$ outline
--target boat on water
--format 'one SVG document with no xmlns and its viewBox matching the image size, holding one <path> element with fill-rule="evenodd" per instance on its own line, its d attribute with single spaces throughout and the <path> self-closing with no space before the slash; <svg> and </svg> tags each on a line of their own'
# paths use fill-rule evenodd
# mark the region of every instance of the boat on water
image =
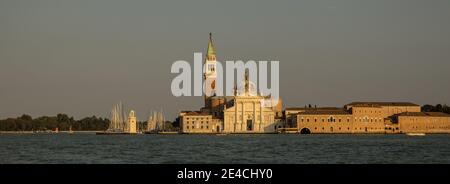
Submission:
<svg viewBox="0 0 450 184">
<path fill-rule="evenodd" d="M 411 136 L 424 136 L 427 134 L 423 133 L 406 133 L 406 135 Z"/>
<path fill-rule="evenodd" d="M 138 133 L 121 132 L 106 131 L 103 131 L 101 132 L 96 132 L 96 135 L 137 135 Z"/>
<path fill-rule="evenodd" d="M 160 131 L 162 132 L 157 132 L 157 134 L 179 134 L 179 132 L 175 131 Z"/>
<path fill-rule="evenodd" d="M 219 133 L 214 135 L 219 136 L 226 136 L 230 134 L 225 133 Z"/>
<path fill-rule="evenodd" d="M 113 107 L 111 113 L 111 120 L 107 130 L 106 131 L 96 132 L 96 135 L 135 135 L 139 133 L 136 130 L 136 124 L 135 126 L 136 120 L 135 114 L 134 110 L 130 111 L 129 117 L 126 117 L 124 112 L 122 103 L 120 101 L 120 103 L 114 106 Z M 131 125 L 133 121 L 133 126 L 131 126 Z M 128 119 L 128 121 L 125 120 Z"/>
<path fill-rule="evenodd" d="M 69 127 L 69 132 L 67 133 L 72 134 L 74 133 L 72 129 L 72 126 Z"/>
<path fill-rule="evenodd" d="M 166 131 L 165 124 L 165 118 L 163 114 L 162 110 L 160 111 L 156 111 L 150 112 L 149 117 L 147 123 L 147 128 L 145 132 L 144 130 L 144 134 L 170 134 L 179 133 L 177 132 Z"/>
</svg>

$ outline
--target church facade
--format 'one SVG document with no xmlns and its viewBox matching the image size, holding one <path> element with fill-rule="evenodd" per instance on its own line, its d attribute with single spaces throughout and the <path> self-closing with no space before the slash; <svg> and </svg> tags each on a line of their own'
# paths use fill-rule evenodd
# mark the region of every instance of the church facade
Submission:
<svg viewBox="0 0 450 184">
<path fill-rule="evenodd" d="M 217 63 L 215 50 L 213 46 L 211 34 L 204 63 L 205 67 L 203 78 L 206 84 L 205 88 L 204 105 L 199 111 L 183 111 L 179 114 L 181 133 L 275 133 L 277 128 L 282 126 L 281 115 L 281 100 L 276 104 L 272 106 L 267 106 L 265 102 L 271 98 L 260 95 L 251 88 L 252 83 L 249 79 L 249 73 L 246 69 L 243 85 L 240 90 L 235 83 L 233 96 L 215 96 L 216 84 L 216 63 Z"/>
</svg>

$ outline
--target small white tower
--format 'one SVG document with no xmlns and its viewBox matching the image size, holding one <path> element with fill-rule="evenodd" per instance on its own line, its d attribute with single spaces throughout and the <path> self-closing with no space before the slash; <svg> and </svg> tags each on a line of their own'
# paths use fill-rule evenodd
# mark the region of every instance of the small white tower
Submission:
<svg viewBox="0 0 450 184">
<path fill-rule="evenodd" d="M 131 110 L 128 117 L 128 124 L 129 126 L 128 133 L 137 133 L 137 128 L 136 124 L 137 124 L 136 120 L 135 111 Z"/>
</svg>

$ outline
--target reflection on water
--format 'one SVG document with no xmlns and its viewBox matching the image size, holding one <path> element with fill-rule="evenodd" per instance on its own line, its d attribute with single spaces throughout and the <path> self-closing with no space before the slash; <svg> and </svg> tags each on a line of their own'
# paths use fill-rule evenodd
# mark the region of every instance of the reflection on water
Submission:
<svg viewBox="0 0 450 184">
<path fill-rule="evenodd" d="M 404 135 L 229 135 L 225 136 L 205 135 L 139 135 L 131 136 L 125 135 L 103 136 L 88 134 L 9 134 L 0 136 L 0 163 L 445 163 L 450 164 L 450 135 L 429 135 L 422 137 L 411 137 Z"/>
</svg>

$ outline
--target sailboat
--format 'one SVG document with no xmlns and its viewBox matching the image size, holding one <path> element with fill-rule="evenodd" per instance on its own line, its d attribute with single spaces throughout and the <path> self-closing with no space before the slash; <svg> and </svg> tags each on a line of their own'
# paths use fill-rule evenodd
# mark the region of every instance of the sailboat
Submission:
<svg viewBox="0 0 450 184">
<path fill-rule="evenodd" d="M 143 133 L 149 134 L 160 133 L 165 132 L 165 118 L 163 114 L 162 110 L 160 111 L 154 111 L 149 114 L 149 117 L 147 123 L 147 130 Z"/>
<path fill-rule="evenodd" d="M 111 111 L 111 118 L 110 123 L 107 130 L 102 132 L 98 132 L 95 134 L 100 135 L 106 135 L 125 134 L 136 134 L 134 133 L 129 133 L 129 126 L 127 120 L 127 118 L 124 111 L 123 105 L 121 102 L 118 104 L 114 105 Z"/>
<path fill-rule="evenodd" d="M 407 136 L 424 136 L 427 134 L 423 133 L 406 133 Z"/>
<path fill-rule="evenodd" d="M 69 132 L 69 134 L 73 134 L 72 125 L 70 125 L 69 130 L 68 134 Z"/>
</svg>

